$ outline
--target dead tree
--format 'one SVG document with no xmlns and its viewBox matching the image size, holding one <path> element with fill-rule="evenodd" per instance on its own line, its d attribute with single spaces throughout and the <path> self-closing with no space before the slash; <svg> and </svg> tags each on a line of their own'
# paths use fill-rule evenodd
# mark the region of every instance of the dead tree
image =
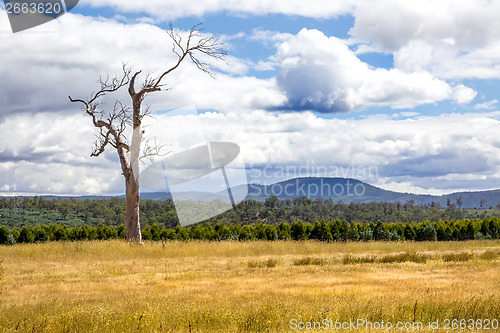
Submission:
<svg viewBox="0 0 500 333">
<path fill-rule="evenodd" d="M 140 70 L 134 73 L 124 64 L 122 68 L 123 73 L 114 77 L 99 77 L 100 89 L 87 99 L 74 99 L 69 95 L 70 102 L 78 102 L 82 104 L 85 111 L 91 118 L 94 126 L 100 130 L 91 156 L 96 157 L 102 154 L 108 146 L 114 148 L 118 155 L 123 176 L 125 180 L 126 208 L 125 220 L 126 234 L 128 240 L 142 243 L 139 213 L 140 194 L 139 189 L 139 161 L 141 157 L 141 142 L 143 138 L 143 131 L 141 127 L 142 120 L 148 113 L 147 108 L 143 108 L 142 104 L 146 96 L 151 93 L 161 91 L 164 87 L 165 78 L 179 67 L 182 62 L 187 59 L 194 63 L 201 71 L 213 77 L 212 67 L 202 59 L 204 58 L 223 59 L 226 54 L 217 37 L 211 35 L 207 36 L 201 33 L 200 25 L 195 25 L 184 37 L 175 29 L 171 26 L 166 31 L 168 36 L 172 41 L 172 51 L 177 57 L 177 61 L 160 75 L 156 77 L 149 75 L 144 79 L 140 89 L 136 89 L 136 81 L 141 73 Z M 123 88 L 127 88 L 131 99 L 131 107 L 125 105 L 118 101 L 114 104 L 114 108 L 108 112 L 98 109 L 102 97 L 116 92 Z M 142 157 L 158 154 L 161 148 L 156 146 L 145 146 L 142 151 Z M 129 127 L 133 128 L 131 142 L 128 143 L 124 133 Z"/>
</svg>

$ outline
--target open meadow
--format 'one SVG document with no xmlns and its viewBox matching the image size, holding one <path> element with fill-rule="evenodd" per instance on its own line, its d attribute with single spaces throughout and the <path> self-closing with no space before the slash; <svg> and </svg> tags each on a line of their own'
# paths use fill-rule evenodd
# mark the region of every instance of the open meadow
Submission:
<svg viewBox="0 0 500 333">
<path fill-rule="evenodd" d="M 0 247 L 0 332 L 272 332 L 311 331 L 320 324 L 323 331 L 379 332 L 404 331 L 394 327 L 399 323 L 416 332 L 470 332 L 470 328 L 460 329 L 465 324 L 475 329 L 481 326 L 485 332 L 499 332 L 498 321 L 500 314 L 500 240 L 484 240 L 457 242 L 359 242 L 336 243 L 279 241 L 221 242 L 168 242 L 163 246 L 161 242 L 148 242 L 142 246 L 115 240 L 86 242 L 57 242 Z M 438 321 L 439 330 L 430 329 L 428 325 Z M 447 319 L 450 330 L 444 330 Z M 360 326 L 347 326 L 350 322 Z"/>
</svg>

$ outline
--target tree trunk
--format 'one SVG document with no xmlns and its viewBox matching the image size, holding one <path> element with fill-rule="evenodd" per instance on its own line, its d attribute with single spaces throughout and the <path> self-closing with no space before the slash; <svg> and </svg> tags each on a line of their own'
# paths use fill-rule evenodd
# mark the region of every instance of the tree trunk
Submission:
<svg viewBox="0 0 500 333">
<path fill-rule="evenodd" d="M 126 181 L 126 225 L 127 239 L 130 241 L 134 241 L 142 244 L 142 237 L 140 225 L 139 206 L 140 202 L 139 179 L 139 163 L 140 147 L 142 138 L 141 121 L 141 105 L 143 97 L 143 94 L 136 94 L 134 85 L 136 76 L 141 72 L 137 72 L 132 78 L 129 85 L 129 93 L 132 99 L 133 109 L 133 132 L 132 141 L 130 147 L 130 159 L 127 170 L 129 172 L 124 173 Z"/>
<path fill-rule="evenodd" d="M 139 213 L 139 204 L 140 198 L 139 189 L 132 174 L 125 178 L 126 186 L 126 210 L 125 223 L 127 236 L 127 240 L 142 243 L 142 238 L 140 226 Z"/>
</svg>

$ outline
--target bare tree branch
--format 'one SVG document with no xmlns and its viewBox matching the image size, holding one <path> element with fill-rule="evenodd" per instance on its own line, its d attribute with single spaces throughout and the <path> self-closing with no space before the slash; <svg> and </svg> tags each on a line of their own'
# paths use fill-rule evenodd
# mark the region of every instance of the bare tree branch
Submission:
<svg viewBox="0 0 500 333">
<path fill-rule="evenodd" d="M 100 86 L 100 90 L 92 94 L 88 100 L 78 99 L 74 99 L 68 95 L 70 101 L 82 103 L 84 111 L 91 117 L 95 127 L 99 128 L 99 134 L 94 144 L 94 148 L 90 156 L 98 156 L 104 152 L 107 145 L 109 144 L 115 148 L 123 148 L 129 150 L 128 146 L 123 141 L 123 133 L 126 128 L 126 123 L 130 109 L 117 101 L 114 106 L 113 110 L 105 120 L 102 112 L 97 110 L 99 103 L 99 99 L 109 93 L 115 92 L 129 83 L 131 70 L 124 64 L 122 64 L 122 75 L 110 78 L 108 73 L 104 79 L 101 75 L 98 80 Z"/>
<path fill-rule="evenodd" d="M 113 82 L 118 85 L 122 83 L 129 85 L 128 90 L 133 102 L 133 128 L 139 127 L 143 116 L 141 112 L 141 104 L 147 94 L 153 92 L 161 91 L 165 85 L 161 83 L 165 77 L 177 68 L 187 57 L 202 71 L 213 77 L 215 76 L 210 65 L 199 58 L 199 56 L 207 56 L 214 59 L 223 60 L 227 53 L 222 47 L 222 45 L 217 37 L 210 35 L 206 36 L 202 34 L 201 23 L 192 27 L 188 34 L 186 41 L 172 25 L 166 31 L 169 36 L 172 40 L 172 52 L 178 56 L 177 62 L 158 77 L 154 79 L 149 73 L 144 81 L 138 93 L 135 88 L 136 79 L 143 71 L 138 71 L 134 73 L 129 81 Z M 103 82 L 107 83 L 110 78 L 106 78 Z M 128 70 L 128 74 L 132 73 Z"/>
<path fill-rule="evenodd" d="M 100 128 L 100 133 L 95 142 L 94 143 L 94 148 L 90 156 L 92 157 L 96 157 L 98 156 L 105 151 L 105 148 L 108 143 L 109 139 L 109 134 L 110 134 L 109 130 L 106 134 L 102 133 L 104 132 L 102 128 Z"/>
<path fill-rule="evenodd" d="M 127 66 L 124 62 L 122 65 L 123 76 L 122 74 L 121 77 L 115 76 L 110 81 L 109 73 L 104 80 L 100 75 L 98 81 L 100 85 L 100 90 L 96 93 L 91 95 L 88 101 L 86 102 L 87 106 L 95 103 L 97 99 L 104 96 L 108 93 L 114 92 L 127 85 L 130 79 L 131 69 L 127 67 Z"/>
<path fill-rule="evenodd" d="M 178 31 L 170 24 L 169 29 L 165 30 L 173 42 L 172 51 L 179 58 L 175 65 L 168 69 L 158 77 L 152 87 L 154 88 L 159 87 L 164 77 L 174 71 L 186 57 L 189 57 L 191 60 L 199 69 L 213 77 L 214 75 L 210 65 L 201 61 L 196 54 L 203 54 L 215 59 L 222 60 L 227 56 L 227 52 L 222 48 L 222 44 L 216 36 L 204 36 L 202 33 L 201 24 L 198 24 L 192 27 L 185 42 L 183 40 Z"/>
<path fill-rule="evenodd" d="M 154 138 L 154 142 L 155 143 L 151 144 L 150 140 L 145 140 L 144 149 L 143 147 L 142 155 L 138 159 L 142 160 L 146 158 L 151 158 L 155 156 L 166 156 L 171 151 L 166 151 L 167 147 L 167 146 L 162 144 L 158 144 L 156 138 Z"/>
</svg>

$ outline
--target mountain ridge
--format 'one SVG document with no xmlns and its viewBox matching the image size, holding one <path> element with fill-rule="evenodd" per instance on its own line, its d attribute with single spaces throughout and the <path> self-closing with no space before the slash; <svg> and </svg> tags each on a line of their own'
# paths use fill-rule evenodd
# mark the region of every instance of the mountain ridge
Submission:
<svg viewBox="0 0 500 333">
<path fill-rule="evenodd" d="M 397 202 L 404 203 L 413 201 L 414 204 L 435 205 L 446 207 L 449 199 L 450 204 L 457 205 L 457 199 L 462 198 L 460 208 L 485 208 L 494 207 L 500 203 L 500 189 L 456 192 L 441 195 L 419 194 L 387 190 L 352 178 L 332 177 L 298 177 L 267 185 L 253 183 L 235 186 L 230 190 L 240 198 L 248 186 L 248 193 L 245 198 L 260 201 L 264 201 L 272 195 L 282 200 L 305 196 L 313 200 L 319 198 L 326 199 L 331 198 L 335 202 L 341 201 L 345 203 L 374 202 Z M 193 192 L 177 193 L 176 199 L 184 200 L 209 201 L 216 199 L 227 200 L 227 192 L 223 190 L 215 193 L 207 192 Z M 74 196 L 38 195 L 46 199 L 88 199 L 92 200 L 107 199 L 114 197 L 124 197 L 124 195 L 114 196 L 93 195 L 89 196 Z M 141 192 L 141 199 L 160 200 L 173 199 L 169 192 Z M 35 197 L 33 196 L 18 196 L 22 197 Z"/>
<path fill-rule="evenodd" d="M 320 198 L 325 199 L 331 198 L 336 202 L 340 200 L 345 203 L 372 202 L 377 202 L 381 201 L 390 202 L 400 202 L 403 204 L 412 200 L 414 204 L 432 205 L 433 203 L 442 207 L 446 207 L 449 198 L 450 204 L 457 205 L 457 198 L 461 198 L 462 203 L 460 208 L 484 208 L 493 207 L 500 203 L 500 189 L 477 191 L 468 191 L 454 192 L 441 195 L 421 194 L 417 194 L 406 192 L 398 192 L 384 189 L 352 178 L 332 177 L 298 177 L 268 185 L 254 184 L 240 185 L 232 188 L 233 193 L 243 190 L 245 186 L 248 186 L 248 194 L 245 199 L 251 199 L 262 201 L 273 195 L 282 200 L 287 199 L 304 196 L 314 199 Z M 226 191 L 217 192 L 218 197 L 223 195 Z M 485 200 L 481 207 L 481 200 Z"/>
</svg>

